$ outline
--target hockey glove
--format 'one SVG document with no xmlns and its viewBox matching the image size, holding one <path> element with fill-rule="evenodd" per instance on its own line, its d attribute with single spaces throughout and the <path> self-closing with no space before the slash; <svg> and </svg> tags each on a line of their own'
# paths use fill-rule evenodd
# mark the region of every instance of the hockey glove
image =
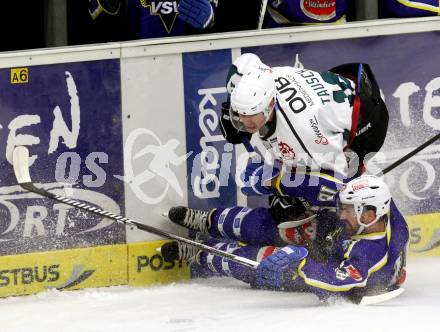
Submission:
<svg viewBox="0 0 440 332">
<path fill-rule="evenodd" d="M 276 194 L 269 197 L 269 212 L 272 217 L 278 224 L 288 221 L 303 219 L 305 216 L 306 209 L 304 205 L 298 198 L 287 196 L 283 196 Z"/>
<path fill-rule="evenodd" d="M 279 175 L 280 169 L 278 166 L 266 164 L 263 162 L 254 162 L 248 164 L 246 169 L 241 176 L 244 185 L 241 189 L 242 193 L 248 196 L 269 195 L 274 193 L 275 189 L 269 186 L 264 185 L 267 183 L 270 185 L 270 181 L 274 178 Z"/>
<path fill-rule="evenodd" d="M 229 111 L 230 106 L 230 102 L 223 102 L 222 105 L 222 110 L 221 108 L 222 113 L 220 121 L 221 126 L 220 127 L 222 134 L 226 140 L 228 142 L 232 144 L 238 144 L 242 143 L 244 139 L 250 140 L 252 134 L 247 132 L 242 132 L 235 128 L 231 122 Z"/>
<path fill-rule="evenodd" d="M 209 0 L 181 0 L 179 4 L 178 9 L 179 14 L 178 17 L 195 28 L 201 30 L 206 28 L 213 24 L 214 20 L 214 11 L 212 6 Z"/>
<path fill-rule="evenodd" d="M 304 258 L 308 256 L 308 251 L 306 248 L 292 245 L 290 245 L 281 249 L 275 253 L 263 259 L 257 268 L 255 280 L 253 286 L 257 288 L 272 289 L 280 290 L 281 289 L 287 288 L 291 285 L 297 274 L 297 270 L 299 265 Z"/>
</svg>

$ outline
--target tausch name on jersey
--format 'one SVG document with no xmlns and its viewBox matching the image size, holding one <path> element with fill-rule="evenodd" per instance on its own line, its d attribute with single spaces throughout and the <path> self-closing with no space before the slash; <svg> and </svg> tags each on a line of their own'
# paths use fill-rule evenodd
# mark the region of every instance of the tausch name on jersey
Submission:
<svg viewBox="0 0 440 332">
<path fill-rule="evenodd" d="M 277 91 L 276 115 L 277 119 L 276 130 L 266 141 L 266 146 L 271 146 L 270 150 L 276 158 L 293 167 L 302 166 L 308 166 L 314 169 L 322 169 L 333 170 L 345 175 L 347 168 L 347 163 L 343 150 L 346 143 L 343 134 L 350 131 L 352 106 L 350 102 L 350 96 L 354 94 L 354 84 L 350 81 L 331 73 L 320 73 L 309 70 L 289 67 L 275 67 L 274 72 L 274 79 Z"/>
</svg>

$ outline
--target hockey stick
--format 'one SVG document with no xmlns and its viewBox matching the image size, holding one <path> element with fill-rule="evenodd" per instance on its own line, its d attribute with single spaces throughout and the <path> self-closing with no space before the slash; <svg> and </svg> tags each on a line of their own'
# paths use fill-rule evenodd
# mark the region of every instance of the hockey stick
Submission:
<svg viewBox="0 0 440 332">
<path fill-rule="evenodd" d="M 262 29 L 262 26 L 264 21 L 267 5 L 268 0 L 262 0 L 261 5 L 260 13 L 258 23 L 257 29 L 260 30 Z"/>
<path fill-rule="evenodd" d="M 387 173 L 401 164 L 425 148 L 433 143 L 440 138 L 440 133 L 439 133 L 421 145 L 402 157 L 387 167 L 379 173 L 376 175 L 383 175 Z"/>
<path fill-rule="evenodd" d="M 17 146 L 13 152 L 13 165 L 14 171 L 18 184 L 23 188 L 29 191 L 48 198 L 103 217 L 112 219 L 122 224 L 136 227 L 138 229 L 169 239 L 189 244 L 202 250 L 252 268 L 256 268 L 259 264 L 258 262 L 217 249 L 206 245 L 156 228 L 136 221 L 132 219 L 89 205 L 64 196 L 54 194 L 41 188 L 37 188 L 33 183 L 30 176 L 29 167 L 29 152 L 27 148 L 23 146 Z"/>
</svg>

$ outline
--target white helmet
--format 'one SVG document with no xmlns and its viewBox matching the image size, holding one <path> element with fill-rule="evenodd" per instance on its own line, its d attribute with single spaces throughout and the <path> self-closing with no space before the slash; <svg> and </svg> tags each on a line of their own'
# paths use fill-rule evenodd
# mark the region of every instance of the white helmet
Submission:
<svg viewBox="0 0 440 332">
<path fill-rule="evenodd" d="M 363 175 L 350 181 L 345 186 L 338 194 L 339 203 L 355 205 L 354 206 L 357 222 L 361 226 L 356 234 L 360 234 L 365 228 L 374 224 L 383 216 L 387 214 L 390 208 L 391 194 L 387 184 L 382 180 L 376 176 L 372 175 Z M 368 224 L 361 223 L 361 217 L 365 207 L 374 207 L 376 211 L 376 219 L 372 222 Z"/>
<path fill-rule="evenodd" d="M 268 120 L 272 109 L 270 109 L 270 103 L 275 96 L 276 90 L 272 70 L 268 67 L 257 67 L 245 73 L 231 94 L 231 100 L 230 115 L 234 126 L 239 130 L 243 130 L 243 126 L 239 120 L 239 115 L 254 115 L 260 113 L 264 114 L 266 121 Z"/>
<path fill-rule="evenodd" d="M 255 68 L 269 68 L 268 66 L 261 62 L 260 58 L 256 55 L 252 53 L 244 53 L 237 58 L 233 63 L 228 74 L 229 78 L 227 84 L 227 92 L 231 95 L 234 89 L 238 84 L 244 74 Z"/>
</svg>

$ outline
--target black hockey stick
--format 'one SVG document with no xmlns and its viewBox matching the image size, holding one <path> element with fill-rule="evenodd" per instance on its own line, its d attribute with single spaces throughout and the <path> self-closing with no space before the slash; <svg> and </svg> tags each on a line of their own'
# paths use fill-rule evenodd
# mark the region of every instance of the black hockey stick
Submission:
<svg viewBox="0 0 440 332">
<path fill-rule="evenodd" d="M 218 256 L 223 257 L 235 262 L 255 269 L 259 264 L 258 262 L 217 249 L 206 245 L 156 228 L 136 221 L 132 219 L 89 205 L 64 196 L 54 194 L 41 188 L 37 188 L 32 182 L 29 170 L 29 152 L 27 148 L 23 146 L 17 146 L 13 152 L 13 165 L 14 171 L 18 184 L 23 188 L 39 195 L 74 207 L 100 216 L 112 219 L 119 223 L 136 227 L 138 229 L 169 239 L 185 243 L 198 248 L 204 251 Z"/>
<path fill-rule="evenodd" d="M 402 157 L 390 165 L 388 166 L 379 173 L 376 175 L 383 175 L 387 173 L 401 164 L 425 148 L 433 143 L 440 138 L 440 133 L 439 133 L 421 145 Z"/>
</svg>

